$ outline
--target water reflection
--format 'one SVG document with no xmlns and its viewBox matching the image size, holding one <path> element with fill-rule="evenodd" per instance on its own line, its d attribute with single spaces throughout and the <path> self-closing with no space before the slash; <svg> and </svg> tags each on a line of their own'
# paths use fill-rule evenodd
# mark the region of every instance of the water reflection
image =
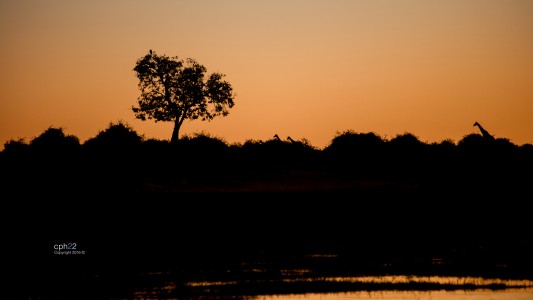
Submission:
<svg viewBox="0 0 533 300">
<path fill-rule="evenodd" d="M 309 300 L 336 300 L 340 299 L 351 300 L 351 299 L 358 300 L 364 299 L 381 300 L 471 300 L 528 300 L 533 298 L 533 288 L 517 289 L 497 291 L 486 290 L 466 291 L 381 291 L 359 292 L 309 294 L 293 295 L 274 295 L 254 297 L 253 299 L 262 300 L 298 300 L 302 299 Z"/>
<path fill-rule="evenodd" d="M 374 286 L 377 284 L 391 285 L 390 284 L 401 286 L 408 284 L 414 286 L 415 284 L 433 286 L 439 286 L 446 289 L 454 289 L 458 288 L 463 289 L 489 288 L 493 289 L 517 288 L 533 288 L 533 280 L 496 279 L 477 277 L 456 277 L 450 276 L 446 277 L 440 276 L 418 276 L 396 275 L 394 276 L 365 276 L 343 277 L 314 277 L 286 278 L 278 281 L 287 283 L 296 282 L 325 283 L 332 282 L 339 283 L 337 282 L 357 283 L 368 284 Z M 213 282 L 207 281 L 202 281 L 194 282 L 185 283 L 186 286 L 195 287 L 211 287 L 242 284 L 245 282 L 237 281 L 217 281 Z M 270 282 L 274 284 L 275 280 L 265 281 L 262 282 Z"/>
<path fill-rule="evenodd" d="M 406 300 L 417 299 L 469 299 L 473 300 L 504 299 L 533 299 L 533 280 L 523 280 L 489 279 L 478 277 L 407 276 L 402 276 L 362 276 L 348 277 L 286 278 L 278 280 L 236 281 L 192 281 L 183 283 L 181 290 L 182 294 L 176 289 L 181 288 L 172 282 L 166 282 L 160 286 L 135 290 L 133 299 L 240 299 L 284 300 L 305 299 L 309 300 L 318 299 L 324 300 L 329 299 L 402 299 Z"/>
</svg>

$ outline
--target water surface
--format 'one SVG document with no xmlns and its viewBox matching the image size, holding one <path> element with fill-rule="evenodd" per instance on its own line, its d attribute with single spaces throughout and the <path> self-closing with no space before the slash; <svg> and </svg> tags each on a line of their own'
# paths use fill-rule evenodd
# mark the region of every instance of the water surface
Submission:
<svg viewBox="0 0 533 300">
<path fill-rule="evenodd" d="M 319 299 L 323 300 L 334 299 L 401 299 L 406 300 L 439 299 L 443 300 L 452 299 L 491 300 L 502 299 L 533 299 L 533 280 L 520 280 L 473 277 L 415 276 L 397 276 L 365 276 L 343 277 L 325 277 L 313 278 L 301 277 L 276 280 L 242 281 L 193 281 L 184 283 L 180 291 L 184 294 L 178 295 L 179 286 L 174 282 L 161 282 L 161 286 L 153 286 L 149 288 L 136 288 L 131 299 L 255 299 L 270 300 Z"/>
<path fill-rule="evenodd" d="M 360 292 L 332 293 L 307 294 L 295 295 L 284 295 L 262 296 L 254 298 L 260 300 L 337 300 L 341 299 L 348 300 L 359 300 L 363 299 L 382 300 L 472 300 L 525 300 L 533 299 L 533 288 L 525 289 L 513 289 L 498 291 L 486 290 L 464 291 L 460 290 L 456 291 L 382 291 Z"/>
</svg>

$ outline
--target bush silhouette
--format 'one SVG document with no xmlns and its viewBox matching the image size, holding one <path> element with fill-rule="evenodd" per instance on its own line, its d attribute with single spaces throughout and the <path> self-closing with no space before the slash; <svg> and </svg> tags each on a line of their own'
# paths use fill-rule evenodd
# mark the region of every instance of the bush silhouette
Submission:
<svg viewBox="0 0 533 300">
<path fill-rule="evenodd" d="M 410 180 L 415 179 L 421 179 L 425 176 L 427 164 L 427 153 L 426 144 L 422 142 L 414 135 L 410 133 L 403 133 L 405 134 L 400 134 L 387 142 L 387 157 L 386 161 L 389 166 L 390 173 L 394 178 L 401 179 L 406 179 Z"/>
<path fill-rule="evenodd" d="M 376 178 L 384 175 L 383 171 L 385 152 L 385 141 L 379 136 L 372 132 L 364 133 L 360 133 L 350 130 L 348 130 L 338 134 L 334 137 L 329 145 L 324 148 L 323 152 L 330 167 L 334 170 L 338 170 L 343 172 L 347 175 L 355 176 L 359 178 Z"/>
<path fill-rule="evenodd" d="M 115 123 L 110 123 L 108 128 L 98 133 L 95 137 L 88 140 L 84 143 L 84 147 L 94 150 L 98 149 L 108 151 L 116 150 L 119 151 L 140 145 L 144 138 L 138 134 L 131 126 L 121 121 Z"/>
<path fill-rule="evenodd" d="M 4 144 L 4 150 L 0 154 L 0 167 L 1 173 L 5 179 L 3 180 L 16 181 L 21 181 L 22 178 L 26 177 L 26 173 L 34 167 L 30 150 L 30 146 L 21 139 L 16 140 L 10 140 Z"/>
<path fill-rule="evenodd" d="M 457 146 L 451 139 L 446 139 L 440 142 L 429 144 L 427 148 L 428 154 L 426 174 L 426 178 L 442 184 L 450 184 L 457 177 L 456 174 L 458 171 L 458 163 Z"/>
<path fill-rule="evenodd" d="M 62 128 L 57 128 L 51 127 L 46 129 L 42 134 L 31 140 L 30 145 L 32 152 L 45 155 L 49 155 L 56 156 L 60 157 L 68 154 L 72 154 L 80 149 L 80 143 L 78 138 L 72 135 L 67 135 L 64 133 Z"/>
<path fill-rule="evenodd" d="M 137 184 L 143 180 L 140 172 L 139 174 L 138 162 L 142 160 L 140 156 L 140 149 L 143 139 L 132 127 L 121 121 L 115 123 L 111 122 L 107 128 L 101 131 L 94 137 L 89 139 L 83 144 L 84 156 L 84 163 L 83 176 L 85 180 L 97 186 L 102 185 L 109 187 L 115 186 L 120 187 Z"/>
<path fill-rule="evenodd" d="M 223 139 L 212 136 L 204 132 L 183 136 L 176 144 L 176 148 L 175 159 L 180 161 L 183 164 L 192 168 L 203 167 L 203 172 L 207 173 L 225 165 L 229 147 Z"/>
<path fill-rule="evenodd" d="M 372 132 L 364 133 L 359 133 L 349 130 L 338 134 L 334 137 L 329 145 L 324 150 L 344 160 L 359 159 L 368 159 L 369 157 L 374 157 L 383 151 L 384 141 L 381 137 Z"/>
<path fill-rule="evenodd" d="M 237 150 L 241 166 L 251 166 L 257 170 L 268 172 L 281 171 L 286 172 L 291 170 L 312 168 L 317 166 L 319 157 L 317 154 L 318 150 L 311 146 L 306 140 L 298 141 L 284 141 L 276 138 L 272 138 L 265 141 L 249 139 Z"/>
<path fill-rule="evenodd" d="M 480 149 L 485 143 L 482 135 L 473 133 L 471 134 L 466 135 L 458 142 L 458 146 L 461 151 L 470 152 L 476 151 Z"/>
<path fill-rule="evenodd" d="M 75 180 L 75 175 L 79 167 L 79 156 L 81 148 L 78 137 L 65 134 L 62 128 L 50 127 L 38 136 L 32 139 L 27 147 L 21 141 L 10 143 L 7 148 L 9 153 L 14 154 L 15 149 L 22 152 L 17 155 L 19 164 L 10 166 L 9 172 L 11 175 L 18 174 L 23 177 L 19 181 L 14 183 L 16 185 L 22 184 L 23 185 L 29 184 L 41 188 L 55 188 L 59 186 L 71 186 Z"/>
<path fill-rule="evenodd" d="M 28 157 L 30 149 L 29 145 L 22 138 L 17 140 L 11 140 L 7 141 L 4 145 L 4 150 L 0 153 L 3 160 L 10 161 L 18 161 Z"/>
<path fill-rule="evenodd" d="M 46 169 L 50 172 L 56 171 L 58 172 L 63 168 L 67 168 L 71 170 L 75 169 L 77 164 L 81 148 L 79 140 L 76 136 L 65 134 L 62 128 L 49 127 L 43 133 L 31 140 L 29 145 L 31 154 L 30 162 L 43 170 Z"/>
</svg>

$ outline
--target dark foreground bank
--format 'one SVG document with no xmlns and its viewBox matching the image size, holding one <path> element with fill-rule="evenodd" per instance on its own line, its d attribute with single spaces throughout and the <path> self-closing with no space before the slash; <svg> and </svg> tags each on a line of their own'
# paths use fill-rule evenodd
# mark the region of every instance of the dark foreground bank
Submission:
<svg viewBox="0 0 533 300">
<path fill-rule="evenodd" d="M 336 276 L 403 274 L 498 277 L 503 278 L 533 278 L 533 241 L 528 210 L 523 204 L 522 193 L 495 190 L 489 193 L 476 190 L 432 190 L 407 186 L 370 187 L 326 190 L 231 192 L 192 192 L 141 190 L 96 190 L 77 193 L 22 191 L 19 196 L 4 202 L 3 219 L 2 275 L 12 295 L 55 295 L 71 295 L 80 289 L 90 289 L 94 291 L 90 298 L 108 299 L 110 294 L 130 289 L 134 285 L 149 285 L 153 278 L 139 275 L 162 272 L 172 277 L 173 282 L 196 280 L 249 280 L 275 278 L 284 270 L 311 270 L 313 275 Z"/>
</svg>

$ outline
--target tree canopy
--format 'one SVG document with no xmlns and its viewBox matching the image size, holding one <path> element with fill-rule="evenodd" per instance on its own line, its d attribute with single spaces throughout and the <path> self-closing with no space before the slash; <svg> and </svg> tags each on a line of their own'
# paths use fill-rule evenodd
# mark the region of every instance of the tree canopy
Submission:
<svg viewBox="0 0 533 300">
<path fill-rule="evenodd" d="M 213 73 L 206 76 L 207 68 L 191 58 L 180 60 L 177 56 L 171 57 L 164 55 L 159 55 L 150 49 L 148 54 L 138 60 L 134 69 L 139 80 L 139 87 L 141 94 L 138 99 L 137 106 L 131 107 L 136 117 L 142 120 L 151 119 L 166 122 L 174 122 L 174 129 L 172 135 L 171 142 L 176 142 L 179 138 L 179 130 L 185 119 L 193 120 L 198 119 L 209 121 L 218 116 L 228 116 L 230 108 L 234 106 L 235 95 L 231 84 L 223 79 L 226 75 L 219 73 Z"/>
</svg>

